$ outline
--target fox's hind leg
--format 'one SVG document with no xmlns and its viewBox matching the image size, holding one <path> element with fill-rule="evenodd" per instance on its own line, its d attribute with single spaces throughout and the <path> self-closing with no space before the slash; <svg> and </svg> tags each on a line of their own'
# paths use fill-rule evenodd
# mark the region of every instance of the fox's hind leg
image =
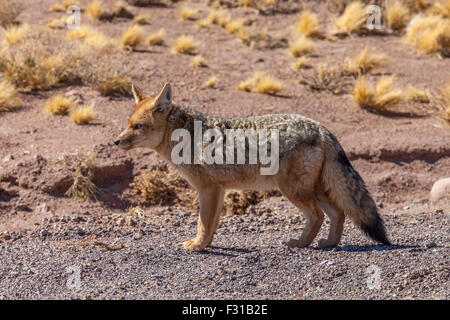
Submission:
<svg viewBox="0 0 450 320">
<path fill-rule="evenodd" d="M 330 247 L 337 246 L 340 242 L 344 226 L 345 216 L 343 212 L 323 199 L 319 199 L 319 204 L 320 208 L 325 212 L 330 219 L 330 227 L 329 232 L 328 239 L 320 239 L 318 243 L 320 247 Z"/>
<path fill-rule="evenodd" d="M 195 251 L 201 251 L 209 245 L 211 244 L 214 234 L 217 228 L 222 208 L 224 196 L 224 190 L 219 187 L 209 187 L 207 188 L 203 188 L 198 190 L 200 201 L 200 211 L 198 223 L 197 236 L 193 239 L 187 241 L 183 243 L 184 249 Z"/>
</svg>

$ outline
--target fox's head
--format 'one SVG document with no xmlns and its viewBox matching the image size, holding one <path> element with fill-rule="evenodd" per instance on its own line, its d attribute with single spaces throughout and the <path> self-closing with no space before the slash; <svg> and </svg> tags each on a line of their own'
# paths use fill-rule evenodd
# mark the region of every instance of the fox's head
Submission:
<svg viewBox="0 0 450 320">
<path fill-rule="evenodd" d="M 167 118 L 172 108 L 172 93 L 170 84 L 166 83 L 157 96 L 153 98 L 145 93 L 135 85 L 132 85 L 132 91 L 134 95 L 136 104 L 135 108 L 128 121 L 128 126 L 118 137 L 114 142 L 118 147 L 126 150 L 130 150 L 137 147 L 156 148 L 162 141 L 167 124 Z"/>
</svg>

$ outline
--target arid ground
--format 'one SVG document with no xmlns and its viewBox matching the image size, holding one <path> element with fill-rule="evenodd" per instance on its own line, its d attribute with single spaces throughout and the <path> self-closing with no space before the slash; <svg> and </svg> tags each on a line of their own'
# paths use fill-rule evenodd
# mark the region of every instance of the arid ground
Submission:
<svg viewBox="0 0 450 320">
<path fill-rule="evenodd" d="M 401 88 L 412 86 L 430 91 L 429 103 L 407 100 L 389 107 L 389 112 L 375 113 L 359 107 L 348 92 L 337 95 L 327 90 L 317 91 L 299 83 L 301 72 L 290 68 L 295 60 L 283 46 L 247 45 L 218 25 L 198 29 L 195 21 L 179 19 L 180 7 L 199 8 L 196 18 L 206 18 L 211 8 L 203 1 L 165 2 L 165 6 L 129 7 L 131 13 L 148 15 L 149 23 L 142 26 L 146 34 L 165 28 L 164 44 L 159 46 L 141 45 L 119 54 L 127 63 L 127 75 L 149 94 L 156 94 L 166 81 L 172 84 L 174 99 L 178 104 L 217 116 L 232 117 L 277 113 L 299 113 L 318 121 L 331 130 L 342 144 L 352 164 L 364 179 L 385 221 L 392 246 L 377 246 L 347 220 L 340 248 L 322 250 L 317 248 L 288 249 L 285 242 L 299 235 L 305 223 L 303 215 L 290 202 L 276 194 L 244 208 L 245 215 L 224 215 L 212 247 L 201 253 L 186 252 L 176 244 L 195 236 L 197 215 L 193 191 L 186 187 L 177 189 L 175 197 L 185 199 L 171 203 L 148 204 L 129 186 L 135 176 L 162 166 L 162 161 L 154 151 L 140 149 L 127 152 L 116 148 L 111 141 L 125 128 L 134 104 L 131 96 L 102 96 L 95 88 L 82 84 L 64 85 L 44 90 L 19 90 L 21 106 L 10 112 L 0 112 L 0 299 L 110 298 L 169 299 L 175 298 L 311 299 L 449 299 L 449 203 L 431 203 L 430 190 L 435 181 L 450 176 L 450 127 L 442 118 L 433 98 L 450 80 L 450 59 L 420 52 L 404 43 L 404 34 L 356 34 L 331 40 L 314 38 L 314 51 L 307 58 L 313 68 L 302 70 L 308 76 L 319 63 L 337 65 L 361 52 L 367 45 L 388 57 L 388 62 L 365 76 L 373 84 L 383 75 L 396 75 L 395 84 Z M 222 6 L 234 19 L 241 18 L 253 22 L 247 27 L 253 35 L 266 28 L 274 39 L 295 39 L 299 11 L 263 14 L 254 8 Z M 66 193 L 73 181 L 62 160 L 63 155 L 91 151 L 96 153 L 93 181 L 99 190 L 96 200 L 84 201 L 68 197 Z M 75 125 L 67 116 L 54 116 L 43 111 L 44 102 L 55 93 L 67 94 L 80 102 L 93 105 L 98 117 L 87 125 Z M 22 1 L 24 9 L 17 18 L 18 22 L 42 26 L 66 13 L 48 11 L 54 0 Z M 257 71 L 264 71 L 283 82 L 285 90 L 273 95 L 237 90 L 236 86 Z M 130 19 L 95 20 L 83 12 L 80 20 L 112 38 L 118 38 L 132 23 Z M 183 34 L 192 35 L 199 45 L 195 51 L 207 60 L 208 67 L 191 66 L 192 55 L 171 53 L 171 45 Z M 306 7 L 319 16 L 319 28 L 327 31 L 336 15 L 323 1 L 298 2 L 294 8 Z M 78 271 L 81 278 L 80 287 L 75 287 L 66 281 Z M 212 75 L 218 78 L 215 88 L 201 88 Z M 323 225 L 321 235 L 327 232 L 328 224 Z"/>
</svg>

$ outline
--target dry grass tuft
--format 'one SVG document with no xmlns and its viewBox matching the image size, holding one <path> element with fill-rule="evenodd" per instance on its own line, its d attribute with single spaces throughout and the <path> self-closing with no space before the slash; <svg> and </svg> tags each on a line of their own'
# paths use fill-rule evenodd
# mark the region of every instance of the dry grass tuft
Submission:
<svg viewBox="0 0 450 320">
<path fill-rule="evenodd" d="M 191 36 L 185 35 L 181 35 L 176 41 L 172 47 L 172 52 L 174 53 L 189 54 L 194 54 L 198 46 L 198 43 L 193 40 L 195 39 Z"/>
<path fill-rule="evenodd" d="M 132 83 L 131 78 L 123 74 L 116 73 L 111 76 L 107 77 L 103 77 L 99 82 L 96 87 L 97 91 L 99 91 L 101 95 L 106 96 L 130 96 L 131 81 Z"/>
<path fill-rule="evenodd" d="M 313 51 L 314 47 L 314 42 L 306 37 L 306 36 L 301 35 L 296 41 L 292 43 L 288 46 L 288 50 L 293 57 L 298 57 L 302 55 L 304 55 Z"/>
<path fill-rule="evenodd" d="M 438 107 L 441 112 L 441 116 L 444 121 L 449 125 L 450 125 L 450 82 L 449 82 L 446 87 L 446 88 L 440 91 L 439 90 L 438 98 Z"/>
<path fill-rule="evenodd" d="M 262 201 L 263 197 L 262 193 L 253 191 L 243 191 L 239 192 L 231 191 L 225 195 L 224 204 L 223 215 L 228 216 L 239 215 L 243 215 L 247 213 L 247 209 L 252 205 L 254 205 Z"/>
<path fill-rule="evenodd" d="M 211 24 L 211 22 L 207 19 L 201 19 L 196 22 L 197 27 L 200 28 L 208 28 Z"/>
<path fill-rule="evenodd" d="M 245 28 L 240 28 L 235 34 L 237 38 L 241 40 L 244 44 L 248 46 L 250 45 L 252 40 L 252 36 L 250 32 Z"/>
<path fill-rule="evenodd" d="M 63 5 L 59 3 L 55 3 L 49 8 L 49 12 L 64 12 L 65 10 L 63 6 L 61 6 Z"/>
<path fill-rule="evenodd" d="M 428 11 L 429 13 L 442 15 L 443 17 L 450 18 L 450 0 L 439 0 L 441 1 L 436 1 Z"/>
<path fill-rule="evenodd" d="M 80 153 L 73 155 L 64 155 L 62 160 L 66 169 L 70 174 L 73 181 L 71 187 L 67 190 L 66 195 L 70 197 L 80 199 L 84 201 L 87 201 L 91 199 L 96 199 L 99 190 L 92 180 L 93 180 L 95 167 L 95 160 L 96 154 L 92 152 L 87 153 Z"/>
<path fill-rule="evenodd" d="M 78 125 L 83 125 L 87 124 L 96 118 L 97 115 L 92 106 L 84 106 L 86 107 L 75 108 L 77 109 L 72 109 L 69 114 L 69 116 L 74 123 Z"/>
<path fill-rule="evenodd" d="M 213 76 L 209 78 L 202 86 L 202 88 L 215 88 L 218 80 L 217 76 Z"/>
<path fill-rule="evenodd" d="M 73 100 L 60 94 L 56 94 L 51 97 L 45 102 L 44 106 L 44 110 L 49 113 L 55 115 L 67 115 L 70 109 L 73 105 Z"/>
<path fill-rule="evenodd" d="M 360 1 L 355 1 L 349 3 L 342 14 L 335 22 L 335 27 L 340 30 L 343 30 L 349 33 L 360 31 L 363 27 L 367 20 L 368 16 L 365 5 Z"/>
<path fill-rule="evenodd" d="M 21 13 L 23 9 L 23 5 L 17 1 L 13 0 L 1 0 L 0 3 L 0 26 L 5 27 L 9 26 L 15 23 L 16 21 L 17 16 Z"/>
<path fill-rule="evenodd" d="M 135 49 L 138 45 L 142 43 L 144 39 L 144 33 L 142 27 L 141 27 L 137 25 L 134 25 L 129 28 L 123 32 L 120 43 L 120 47 L 123 48 Z"/>
<path fill-rule="evenodd" d="M 146 42 L 150 45 L 162 45 L 164 42 L 163 38 L 165 33 L 164 29 L 160 29 L 160 30 L 149 35 Z"/>
<path fill-rule="evenodd" d="M 237 89 L 239 90 L 250 91 L 272 95 L 276 95 L 284 89 L 284 84 L 279 80 L 274 78 L 267 74 L 263 72 L 255 72 L 252 78 L 238 84 Z"/>
<path fill-rule="evenodd" d="M 233 34 L 240 30 L 242 27 L 243 29 L 244 23 L 245 21 L 242 19 L 237 19 L 239 20 L 230 21 L 225 27 L 226 31 L 231 34 Z"/>
<path fill-rule="evenodd" d="M 99 19 L 104 11 L 103 6 L 104 6 L 102 2 L 99 0 L 93 0 L 93 1 L 89 3 L 85 10 L 86 13 L 90 15 L 93 19 Z"/>
<path fill-rule="evenodd" d="M 195 16 L 198 12 L 198 9 L 189 8 L 185 7 L 183 7 L 179 9 L 179 15 L 182 20 L 196 20 Z"/>
<path fill-rule="evenodd" d="M 299 58 L 291 65 L 291 69 L 298 71 L 302 69 L 310 68 L 311 67 L 308 63 L 307 60 L 308 59 L 304 56 Z"/>
<path fill-rule="evenodd" d="M 13 26 L 8 28 L 3 32 L 3 36 L 4 42 L 8 45 L 12 45 L 21 44 L 27 35 L 29 35 L 32 29 L 31 28 L 28 24 L 22 24 L 24 25 L 17 26 Z"/>
<path fill-rule="evenodd" d="M 9 111 L 16 107 L 20 104 L 20 100 L 18 94 L 18 93 L 15 87 L 10 81 L 6 80 L 1 80 L 0 83 L 0 111 Z"/>
<path fill-rule="evenodd" d="M 142 25 L 146 25 L 150 23 L 149 21 L 149 17 L 146 15 L 139 15 L 135 17 L 134 17 L 132 22 L 135 24 Z"/>
<path fill-rule="evenodd" d="M 319 32 L 318 25 L 318 19 L 317 15 L 313 14 L 308 10 L 303 10 L 300 15 L 300 19 L 297 25 L 297 31 L 302 35 L 306 37 L 310 37 L 315 36 Z"/>
<path fill-rule="evenodd" d="M 330 66 L 326 63 L 320 63 L 318 67 L 314 69 L 313 74 L 310 76 L 302 74 L 302 79 L 298 81 L 300 84 L 308 86 L 312 90 L 319 91 L 323 91 L 325 90 L 331 92 L 332 94 L 339 95 L 348 92 L 352 82 L 353 77 L 347 76 L 342 67 L 338 65 L 339 66 Z"/>
<path fill-rule="evenodd" d="M 410 19 L 410 14 L 409 9 L 402 1 L 398 0 L 391 0 L 386 2 L 386 19 L 388 27 L 392 30 L 397 31 L 404 29 L 407 25 Z"/>
<path fill-rule="evenodd" d="M 191 66 L 198 67 L 208 67 L 208 65 L 206 61 L 201 55 L 196 55 L 198 56 L 193 57 L 191 61 Z"/>
<path fill-rule="evenodd" d="M 450 56 L 450 20 L 437 15 L 427 15 L 425 16 L 418 16 L 412 19 L 408 27 L 408 30 L 406 36 L 406 43 L 425 53 L 440 53 L 446 56 Z"/>
<path fill-rule="evenodd" d="M 85 44 L 92 47 L 103 50 L 107 50 L 111 49 L 111 47 L 115 46 L 115 41 L 109 38 L 99 31 L 94 29 L 87 25 L 85 25 L 79 28 L 71 30 L 67 32 L 67 38 L 70 40 L 81 40 Z"/>
<path fill-rule="evenodd" d="M 47 27 L 51 29 L 62 29 L 65 27 L 66 27 L 67 18 L 66 16 L 62 16 L 62 17 L 58 19 L 54 19 L 50 21 L 46 24 L 46 28 Z"/>
<path fill-rule="evenodd" d="M 405 97 L 407 100 L 414 101 L 422 103 L 429 103 L 430 101 L 430 94 L 428 90 L 424 89 L 418 89 L 410 85 L 406 88 L 405 93 Z"/>
<path fill-rule="evenodd" d="M 379 81 L 374 89 L 371 85 L 367 83 L 363 77 L 358 78 L 353 89 L 353 99 L 360 107 L 376 112 L 384 112 L 388 107 L 403 101 L 404 97 L 404 94 L 401 89 L 393 88 L 393 82 L 395 78 L 394 75 L 389 77 L 382 77 Z"/>
<path fill-rule="evenodd" d="M 362 52 L 357 55 L 352 59 L 345 59 L 345 68 L 348 73 L 354 75 L 367 73 L 374 69 L 378 67 L 386 64 L 388 60 L 386 54 L 378 54 L 372 53 L 370 48 L 366 45 Z"/>
<path fill-rule="evenodd" d="M 179 200 L 176 190 L 178 186 L 185 186 L 186 182 L 181 179 L 175 170 L 166 166 L 158 167 L 150 171 L 144 172 L 135 177 L 133 182 L 130 184 L 130 188 L 134 190 L 142 199 L 146 205 L 171 205 Z"/>
</svg>

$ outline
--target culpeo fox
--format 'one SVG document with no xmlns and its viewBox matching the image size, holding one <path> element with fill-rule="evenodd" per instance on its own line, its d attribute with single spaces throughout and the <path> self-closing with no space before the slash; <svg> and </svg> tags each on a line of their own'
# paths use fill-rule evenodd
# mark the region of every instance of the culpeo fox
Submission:
<svg viewBox="0 0 450 320">
<path fill-rule="evenodd" d="M 160 92 L 156 97 L 150 97 L 133 84 L 132 89 L 136 103 L 134 110 L 128 121 L 128 126 L 114 142 L 120 148 L 128 150 L 138 147 L 151 148 L 173 165 L 188 182 L 198 191 L 200 203 L 197 237 L 183 243 L 185 250 L 202 250 L 211 244 L 219 223 L 225 191 L 230 189 L 272 190 L 277 189 L 306 215 L 307 224 L 299 239 L 292 239 L 286 244 L 291 247 L 302 247 L 310 245 L 316 236 L 323 222 L 325 212 L 331 220 L 328 238 L 319 240 L 319 247 L 331 247 L 339 244 L 343 230 L 345 216 L 349 216 L 369 237 L 383 244 L 389 244 L 382 219 L 362 179 L 349 162 L 341 146 L 333 134 L 317 122 L 300 115 L 290 114 L 281 114 L 229 119 L 213 117 L 175 105 L 172 101 L 172 92 L 170 84 L 166 83 Z M 194 122 L 201 123 L 203 130 L 212 129 L 277 129 L 279 133 L 279 170 L 273 175 L 264 175 L 260 174 L 261 164 L 206 164 L 185 163 L 175 164 L 172 160 L 172 150 L 176 144 L 173 140 L 172 134 L 178 129 L 183 129 L 194 135 Z"/>
</svg>

